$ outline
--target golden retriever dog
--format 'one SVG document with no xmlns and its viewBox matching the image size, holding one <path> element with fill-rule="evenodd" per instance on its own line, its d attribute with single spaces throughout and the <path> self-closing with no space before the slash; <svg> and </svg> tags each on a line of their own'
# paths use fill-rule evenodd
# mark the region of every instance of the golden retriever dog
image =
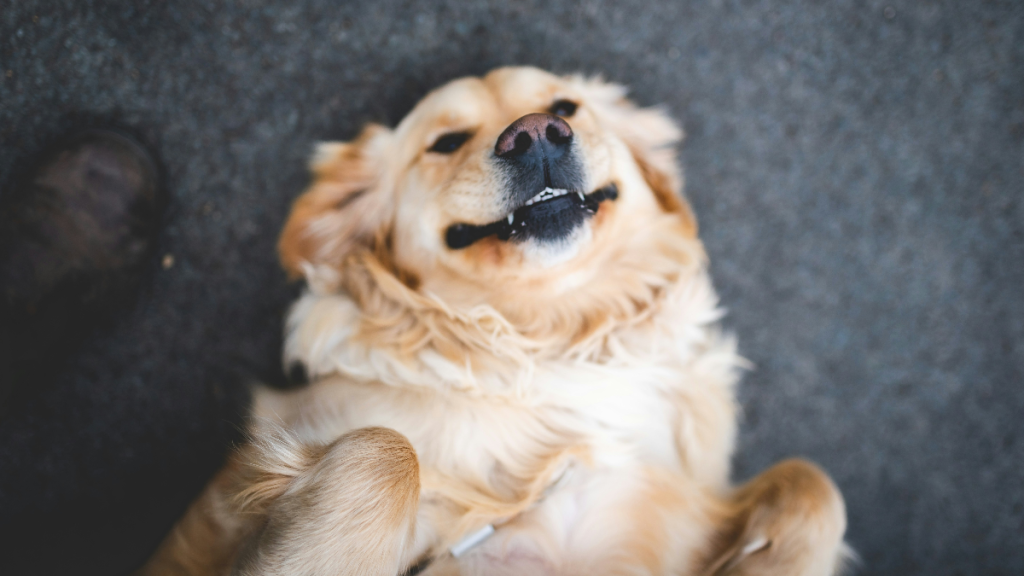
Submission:
<svg viewBox="0 0 1024 576">
<path fill-rule="evenodd" d="M 284 359 L 307 371 L 312 384 L 294 392 L 256 391 L 251 444 L 239 451 L 174 529 L 142 572 L 146 574 L 329 575 L 724 575 L 825 576 L 838 571 L 846 555 L 844 499 L 827 475 L 806 461 L 786 460 L 739 487 L 729 484 L 738 415 L 734 391 L 742 361 L 717 323 L 721 315 L 693 214 L 683 197 L 674 149 L 682 133 L 662 111 L 633 106 L 620 86 L 578 76 L 558 77 L 533 68 L 502 68 L 480 78 L 459 79 L 431 92 L 394 130 L 371 124 L 353 142 L 321 144 L 312 162 L 313 184 L 295 203 L 279 244 L 282 266 L 309 288 L 289 312 Z"/>
</svg>

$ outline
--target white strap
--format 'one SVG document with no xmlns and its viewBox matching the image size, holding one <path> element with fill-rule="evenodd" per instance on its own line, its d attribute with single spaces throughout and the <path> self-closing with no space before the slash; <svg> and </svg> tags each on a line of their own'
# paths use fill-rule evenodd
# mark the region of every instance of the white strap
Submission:
<svg viewBox="0 0 1024 576">
<path fill-rule="evenodd" d="M 450 552 L 456 559 L 487 539 L 496 531 L 492 524 L 488 524 L 479 530 L 470 534 L 451 547 Z"/>
</svg>

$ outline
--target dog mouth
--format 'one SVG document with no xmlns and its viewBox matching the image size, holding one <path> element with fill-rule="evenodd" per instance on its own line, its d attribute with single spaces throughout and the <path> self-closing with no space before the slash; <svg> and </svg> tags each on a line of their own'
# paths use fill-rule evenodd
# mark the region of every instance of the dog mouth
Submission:
<svg viewBox="0 0 1024 576">
<path fill-rule="evenodd" d="M 547 187 L 508 214 L 505 218 L 483 225 L 457 223 L 448 227 L 445 236 L 448 247 L 454 250 L 463 249 L 486 237 L 494 236 L 503 241 L 521 241 L 533 238 L 544 241 L 557 241 L 565 238 L 587 219 L 596 213 L 601 202 L 606 200 L 615 201 L 618 196 L 618 187 L 614 182 L 588 193 Z"/>
</svg>

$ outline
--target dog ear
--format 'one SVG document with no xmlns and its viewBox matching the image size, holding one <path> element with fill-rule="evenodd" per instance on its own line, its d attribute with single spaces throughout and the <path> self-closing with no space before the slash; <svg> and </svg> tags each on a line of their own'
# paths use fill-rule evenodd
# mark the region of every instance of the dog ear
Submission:
<svg viewBox="0 0 1024 576">
<path fill-rule="evenodd" d="M 662 108 L 639 108 L 626 98 L 627 90 L 622 86 L 606 82 L 599 78 L 585 79 L 580 76 L 571 79 L 586 96 L 586 102 L 591 108 L 601 124 L 611 129 L 628 147 L 641 173 L 663 209 L 667 212 L 679 214 L 689 234 L 696 238 L 697 223 L 692 210 L 682 193 L 683 178 L 677 163 L 676 145 L 683 140 L 683 132 Z"/>
<path fill-rule="evenodd" d="M 372 124 L 367 126 L 355 140 L 345 143 L 320 143 L 310 165 L 314 181 L 311 187 L 296 200 L 281 235 L 278 246 L 281 263 L 292 279 L 301 276 L 305 266 L 322 264 L 337 265 L 355 248 L 361 245 L 370 246 L 389 220 L 393 204 L 390 200 L 383 178 L 385 171 L 384 164 L 391 141 L 392 132 L 383 126 Z"/>
</svg>

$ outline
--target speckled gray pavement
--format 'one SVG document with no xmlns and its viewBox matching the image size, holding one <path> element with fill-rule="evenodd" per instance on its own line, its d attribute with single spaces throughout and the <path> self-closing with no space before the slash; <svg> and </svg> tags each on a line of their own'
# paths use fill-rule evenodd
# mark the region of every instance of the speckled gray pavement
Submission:
<svg viewBox="0 0 1024 576">
<path fill-rule="evenodd" d="M 809 456 L 831 473 L 847 497 L 850 542 L 862 556 L 862 575 L 1024 574 L 1024 58 L 1024 3 L 1009 1 L 798 2 L 638 0 L 580 3 L 498 0 L 471 3 L 294 1 L 182 3 L 3 0 L 0 17 L 0 180 L 6 188 L 40 146 L 74 127 L 114 124 L 137 134 L 159 157 L 172 198 L 161 247 L 170 267 L 154 266 L 155 276 L 130 317 L 96 336 L 40 397 L 0 426 L 0 573 L 124 574 L 140 562 L 222 458 L 244 407 L 241 380 L 275 377 L 282 309 L 296 292 L 276 266 L 273 244 L 290 202 L 306 183 L 304 160 L 317 140 L 350 138 L 365 121 L 395 122 L 429 89 L 450 79 L 507 64 L 531 64 L 561 72 L 583 71 L 627 84 L 640 104 L 664 104 L 688 131 L 681 158 L 731 328 L 754 366 L 739 389 L 744 412 L 735 473 L 740 480 L 789 455 Z"/>
</svg>

